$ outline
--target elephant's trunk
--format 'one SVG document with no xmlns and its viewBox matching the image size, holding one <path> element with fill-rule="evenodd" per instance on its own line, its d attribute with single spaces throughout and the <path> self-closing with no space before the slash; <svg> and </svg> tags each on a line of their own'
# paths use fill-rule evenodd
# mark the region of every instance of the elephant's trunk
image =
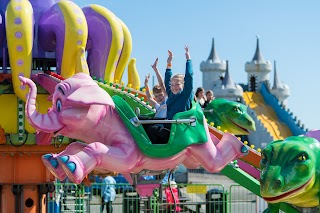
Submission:
<svg viewBox="0 0 320 213">
<path fill-rule="evenodd" d="M 30 124 L 37 130 L 43 131 L 46 132 L 55 132 L 63 128 L 64 125 L 59 122 L 58 117 L 58 113 L 54 110 L 49 110 L 47 114 L 43 114 L 39 113 L 36 109 L 36 102 L 37 90 L 36 86 L 33 81 L 27 78 L 22 77 L 18 77 L 23 84 L 27 84 L 30 88 L 28 98 L 27 96 L 26 106 L 25 113 L 26 111 L 26 116 Z"/>
</svg>

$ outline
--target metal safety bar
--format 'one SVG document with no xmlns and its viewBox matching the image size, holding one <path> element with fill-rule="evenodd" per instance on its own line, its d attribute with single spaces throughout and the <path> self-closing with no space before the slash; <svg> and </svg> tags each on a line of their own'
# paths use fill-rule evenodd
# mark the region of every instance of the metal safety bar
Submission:
<svg viewBox="0 0 320 213">
<path fill-rule="evenodd" d="M 203 110 L 203 112 L 206 112 L 213 113 L 213 109 L 209 109 L 211 110 Z"/>
<path fill-rule="evenodd" d="M 139 120 L 138 117 L 134 117 L 131 119 L 130 120 L 133 125 L 137 127 L 142 124 L 166 124 L 171 123 L 169 124 L 176 123 L 174 124 L 188 123 L 192 126 L 196 126 L 196 117 L 192 116 L 191 115 L 190 119 L 186 119 L 168 120 Z"/>
</svg>

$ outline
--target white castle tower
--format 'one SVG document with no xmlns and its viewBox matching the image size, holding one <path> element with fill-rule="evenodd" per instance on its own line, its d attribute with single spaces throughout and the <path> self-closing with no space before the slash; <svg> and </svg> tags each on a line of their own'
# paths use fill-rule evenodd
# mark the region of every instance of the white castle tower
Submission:
<svg viewBox="0 0 320 213">
<path fill-rule="evenodd" d="M 257 44 L 255 54 L 251 62 L 247 62 L 245 65 L 245 70 L 248 74 L 248 90 L 251 91 L 255 92 L 259 91 L 260 87 L 260 83 L 265 81 L 269 81 L 269 74 L 272 68 L 271 62 L 264 59 L 260 51 L 259 44 L 259 39 L 257 36 Z"/>
<path fill-rule="evenodd" d="M 229 70 L 229 65 L 228 61 L 227 61 L 225 77 L 223 78 L 222 82 L 219 80 L 222 83 L 218 84 L 214 85 L 213 90 L 215 97 L 222 98 L 224 98 L 228 100 L 234 101 L 238 98 L 242 97 L 243 93 L 243 88 L 239 85 L 235 84 L 230 75 Z"/>
<path fill-rule="evenodd" d="M 205 90 L 213 89 L 213 86 L 217 83 L 221 82 L 221 77 L 223 77 L 226 70 L 226 62 L 225 60 L 221 60 L 216 52 L 214 42 L 214 37 L 212 40 L 212 46 L 210 54 L 207 60 L 206 61 L 202 61 L 200 65 L 200 69 L 203 73 L 203 86 Z"/>
<path fill-rule="evenodd" d="M 282 102 L 285 106 L 286 104 L 286 100 L 290 95 L 290 90 L 289 86 L 280 81 L 276 70 L 276 61 L 274 61 L 274 81 L 273 86 L 271 90 L 271 93 L 277 98 L 279 102 Z"/>
</svg>

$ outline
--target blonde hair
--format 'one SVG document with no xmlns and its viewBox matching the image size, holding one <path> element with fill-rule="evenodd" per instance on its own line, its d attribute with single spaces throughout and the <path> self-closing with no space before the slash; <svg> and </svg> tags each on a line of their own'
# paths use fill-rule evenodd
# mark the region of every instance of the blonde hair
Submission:
<svg viewBox="0 0 320 213">
<path fill-rule="evenodd" d="M 177 75 L 173 75 L 171 78 L 171 80 L 176 79 L 181 83 L 184 85 L 184 75 L 182 74 L 175 74 Z"/>
<path fill-rule="evenodd" d="M 158 84 L 154 86 L 153 89 L 153 94 L 158 93 L 159 93 L 163 92 L 159 84 Z"/>
</svg>

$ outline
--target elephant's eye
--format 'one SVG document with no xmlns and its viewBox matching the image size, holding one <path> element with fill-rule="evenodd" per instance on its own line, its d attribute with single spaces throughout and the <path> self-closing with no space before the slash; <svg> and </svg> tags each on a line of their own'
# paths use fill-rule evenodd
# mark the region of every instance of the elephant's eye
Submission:
<svg viewBox="0 0 320 213">
<path fill-rule="evenodd" d="M 60 99 L 58 99 L 56 103 L 56 108 L 58 112 L 60 112 L 62 108 L 62 103 Z"/>
</svg>

